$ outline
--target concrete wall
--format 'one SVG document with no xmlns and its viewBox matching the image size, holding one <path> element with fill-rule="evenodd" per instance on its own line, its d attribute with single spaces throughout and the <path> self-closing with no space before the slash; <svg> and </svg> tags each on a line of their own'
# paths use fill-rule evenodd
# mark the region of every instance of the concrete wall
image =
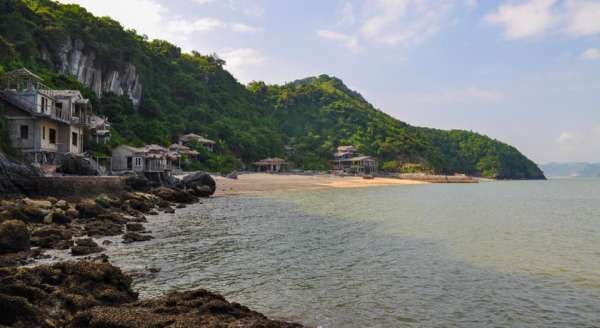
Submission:
<svg viewBox="0 0 600 328">
<path fill-rule="evenodd" d="M 95 197 L 101 194 L 107 194 L 113 196 L 117 196 L 123 193 L 125 189 L 125 179 L 122 177 L 74 177 L 42 177 L 33 179 L 32 184 L 32 190 L 28 191 L 32 196 L 43 197 L 51 196 L 59 198 L 67 198 L 69 199 L 87 197 Z"/>
<path fill-rule="evenodd" d="M 49 120 L 45 119 L 41 119 L 38 121 L 36 135 L 39 136 L 35 139 L 37 143 L 39 140 L 39 149 L 46 151 L 54 152 L 58 151 L 61 141 L 60 134 L 60 130 L 61 126 L 54 121 Z M 54 144 L 50 143 L 50 129 L 56 131 L 56 138 Z M 45 127 L 45 139 L 43 133 Z"/>
</svg>

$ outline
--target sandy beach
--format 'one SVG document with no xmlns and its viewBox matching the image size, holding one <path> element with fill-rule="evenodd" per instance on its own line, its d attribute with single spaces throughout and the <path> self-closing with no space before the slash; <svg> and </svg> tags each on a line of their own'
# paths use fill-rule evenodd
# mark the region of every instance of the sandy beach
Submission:
<svg viewBox="0 0 600 328">
<path fill-rule="evenodd" d="M 407 185 L 426 184 L 427 182 L 412 180 L 404 180 L 389 178 L 364 179 L 361 177 L 342 177 L 330 175 L 306 175 L 252 173 L 239 175 L 237 180 L 220 177 L 215 177 L 217 184 L 217 190 L 215 195 L 220 196 L 228 195 L 255 194 L 283 191 L 315 189 L 334 188 L 356 188 L 400 185 Z"/>
</svg>

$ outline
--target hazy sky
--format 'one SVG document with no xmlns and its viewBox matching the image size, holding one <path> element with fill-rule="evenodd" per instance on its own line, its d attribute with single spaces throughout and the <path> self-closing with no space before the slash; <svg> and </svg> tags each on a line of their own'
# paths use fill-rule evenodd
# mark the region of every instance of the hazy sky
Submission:
<svg viewBox="0 0 600 328">
<path fill-rule="evenodd" d="M 539 164 L 554 161 L 600 161 L 600 0 L 532 0 L 510 1 L 481 0 L 138 0 L 61 0 L 81 4 L 96 15 L 107 15 L 149 37 L 166 39 L 189 51 L 193 49 L 205 54 L 215 52 L 227 61 L 227 68 L 242 82 L 261 80 L 272 83 L 280 83 L 323 73 L 337 76 L 362 94 L 378 108 L 410 124 L 448 129 L 459 128 L 480 132 L 514 145 Z"/>
</svg>

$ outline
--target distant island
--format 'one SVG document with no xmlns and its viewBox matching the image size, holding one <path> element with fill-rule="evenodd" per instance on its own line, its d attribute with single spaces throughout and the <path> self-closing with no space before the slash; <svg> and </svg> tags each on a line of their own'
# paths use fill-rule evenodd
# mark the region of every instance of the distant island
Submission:
<svg viewBox="0 0 600 328">
<path fill-rule="evenodd" d="M 546 164 L 540 166 L 545 175 L 551 177 L 600 177 L 600 163 L 570 162 L 572 163 L 559 163 L 554 162 Z"/>
</svg>

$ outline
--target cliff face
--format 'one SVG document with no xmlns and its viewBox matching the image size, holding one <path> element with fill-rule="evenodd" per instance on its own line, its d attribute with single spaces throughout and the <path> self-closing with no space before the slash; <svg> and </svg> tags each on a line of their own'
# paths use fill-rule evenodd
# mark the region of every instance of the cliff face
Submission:
<svg viewBox="0 0 600 328">
<path fill-rule="evenodd" d="M 76 77 L 78 81 L 90 88 L 100 97 L 105 93 L 111 92 L 119 96 L 126 95 L 132 100 L 134 107 L 138 107 L 141 101 L 143 88 L 140 78 L 135 66 L 131 63 L 127 63 L 121 68 L 117 70 L 113 69 L 104 69 L 98 65 L 95 53 L 87 49 L 85 44 L 82 40 L 68 38 L 60 48 L 59 53 L 55 56 L 60 62 L 54 63 L 60 72 L 66 74 L 70 74 Z M 47 50 L 42 52 L 47 54 Z"/>
</svg>

